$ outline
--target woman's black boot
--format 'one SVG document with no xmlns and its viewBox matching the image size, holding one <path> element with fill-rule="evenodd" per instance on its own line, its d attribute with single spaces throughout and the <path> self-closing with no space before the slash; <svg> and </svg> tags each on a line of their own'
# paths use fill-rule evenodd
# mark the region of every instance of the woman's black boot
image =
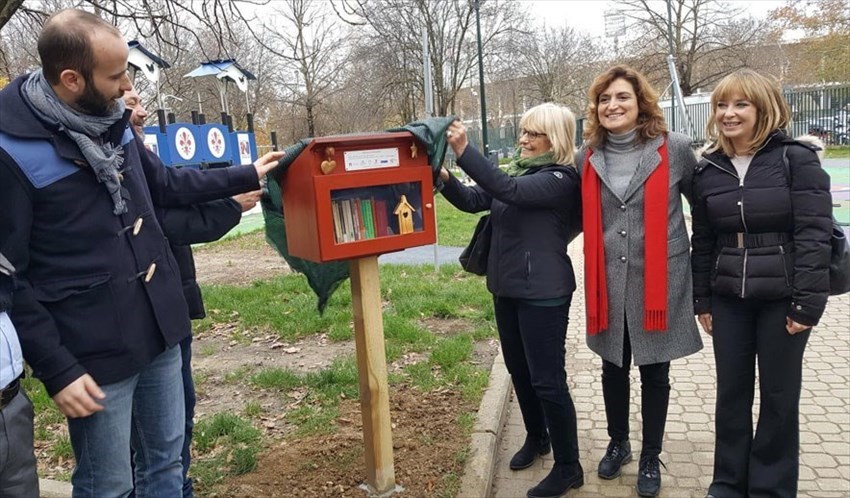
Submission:
<svg viewBox="0 0 850 498">
<path fill-rule="evenodd" d="M 538 455 L 544 455 L 549 453 L 551 449 L 550 438 L 548 433 L 542 437 L 537 436 L 527 435 L 524 443 L 520 450 L 513 456 L 510 462 L 510 469 L 515 470 L 519 470 L 527 468 L 531 466 Z"/>
<path fill-rule="evenodd" d="M 580 488 L 584 483 L 583 470 L 579 463 L 563 464 L 556 463 L 548 475 L 536 486 L 528 491 L 527 498 L 556 498 L 560 497 L 572 489 Z"/>
</svg>

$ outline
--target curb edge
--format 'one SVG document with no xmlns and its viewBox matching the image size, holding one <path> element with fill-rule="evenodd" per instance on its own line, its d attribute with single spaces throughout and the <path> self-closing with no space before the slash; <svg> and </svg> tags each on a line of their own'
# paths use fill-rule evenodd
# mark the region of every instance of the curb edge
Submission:
<svg viewBox="0 0 850 498">
<path fill-rule="evenodd" d="M 499 442 L 509 403 L 511 390 L 510 376 L 506 369 L 500 346 L 497 355 L 494 359 L 490 374 L 489 383 L 481 401 L 472 434 L 470 445 L 469 459 L 466 463 L 457 496 L 459 498 L 480 498 L 490 496 L 492 488 L 493 472 Z"/>
</svg>

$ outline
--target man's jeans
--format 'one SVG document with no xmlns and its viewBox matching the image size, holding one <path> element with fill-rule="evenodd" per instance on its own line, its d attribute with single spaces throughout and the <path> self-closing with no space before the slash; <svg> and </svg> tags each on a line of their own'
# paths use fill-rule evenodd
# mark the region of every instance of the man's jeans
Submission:
<svg viewBox="0 0 850 498">
<path fill-rule="evenodd" d="M 127 497 L 133 489 L 134 480 L 131 472 L 129 448 L 131 444 L 134 451 L 136 498 L 181 497 L 183 483 L 181 457 L 185 419 L 182 381 L 180 347 L 173 347 L 160 355 L 139 373 L 125 380 L 100 387 L 107 396 L 102 402 L 105 409 L 85 418 L 68 419 L 70 437 L 77 464 L 72 476 L 73 498 Z"/>
</svg>

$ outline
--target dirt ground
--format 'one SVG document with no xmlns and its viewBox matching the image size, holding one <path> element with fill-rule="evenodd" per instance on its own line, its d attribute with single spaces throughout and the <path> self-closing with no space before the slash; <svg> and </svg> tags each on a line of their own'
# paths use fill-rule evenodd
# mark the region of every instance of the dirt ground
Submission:
<svg viewBox="0 0 850 498">
<path fill-rule="evenodd" d="M 264 240 L 264 231 L 260 230 L 246 235 L 230 243 L 218 244 L 212 244 L 195 250 L 195 264 L 198 283 L 206 284 L 246 285 L 255 280 L 268 278 L 279 275 L 288 273 L 290 270 L 284 259 L 268 244 Z"/>
<path fill-rule="evenodd" d="M 214 496 L 246 498 L 251 497 L 361 497 L 366 495 L 360 486 L 365 482 L 364 448 L 359 402 L 348 400 L 342 404 L 336 432 L 331 435 L 278 441 L 262 455 L 255 471 L 228 481 Z M 467 411 L 474 411 L 476 407 L 457 393 L 445 390 L 425 393 L 406 386 L 391 389 L 390 407 L 393 430 L 393 452 L 396 483 L 405 490 L 400 496 L 419 497 L 441 496 L 463 474 L 463 456 L 467 443 L 467 437 L 457 423 L 457 414 Z"/>
<path fill-rule="evenodd" d="M 337 357 L 356 353 L 353 341 L 331 342 L 323 335 L 308 337 L 293 343 L 282 343 L 273 335 L 255 337 L 249 341 L 233 341 L 235 325 L 224 323 L 196 336 L 193 347 L 193 368 L 198 384 L 197 418 L 219 412 L 241 413 L 247 403 L 260 404 L 263 413 L 255 424 L 265 432 L 266 449 L 259 457 L 256 470 L 201 491 L 198 495 L 218 498 L 279 497 L 367 496 L 360 487 L 366 479 L 360 405 L 357 400 L 343 400 L 333 434 L 296 438 L 284 415 L 298 405 L 304 395 L 297 390 L 284 394 L 249 387 L 245 379 L 261 368 L 286 368 L 300 373 L 324 369 Z M 405 489 L 403 496 L 418 497 L 442 496 L 463 473 L 463 456 L 469 441 L 458 423 L 461 413 L 476 411 L 477 407 L 458 393 L 447 390 L 423 392 L 406 385 L 392 385 L 390 398 L 396 482 Z M 196 252 L 198 279 L 200 283 L 241 285 L 290 271 L 283 259 L 266 244 L 259 243 L 260 234 L 250 234 L 237 243 L 204 248 Z M 488 372 L 498 348 L 495 339 L 476 343 L 471 362 Z M 449 334 L 465 325 L 457 320 L 428 319 L 420 324 L 437 334 Z M 397 372 L 408 365 L 428 360 L 427 353 L 409 353 L 388 365 L 389 372 Z M 250 265 L 236 263 L 251 260 Z"/>
</svg>

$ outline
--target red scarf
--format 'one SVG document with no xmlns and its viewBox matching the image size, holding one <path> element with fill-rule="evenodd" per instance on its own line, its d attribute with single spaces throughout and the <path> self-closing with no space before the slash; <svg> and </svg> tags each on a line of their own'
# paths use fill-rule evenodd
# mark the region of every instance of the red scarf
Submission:
<svg viewBox="0 0 850 498">
<path fill-rule="evenodd" d="M 661 157 L 661 163 L 646 181 L 644 189 L 644 223 L 645 227 L 644 250 L 644 329 L 648 331 L 665 331 L 667 327 L 667 240 L 669 180 L 669 161 L 665 138 L 658 150 Z M 584 238 L 586 308 L 588 335 L 595 335 L 608 328 L 608 301 L 602 217 L 601 182 L 589 159 L 594 152 L 590 148 L 584 162 L 582 184 L 582 211 Z"/>
</svg>

